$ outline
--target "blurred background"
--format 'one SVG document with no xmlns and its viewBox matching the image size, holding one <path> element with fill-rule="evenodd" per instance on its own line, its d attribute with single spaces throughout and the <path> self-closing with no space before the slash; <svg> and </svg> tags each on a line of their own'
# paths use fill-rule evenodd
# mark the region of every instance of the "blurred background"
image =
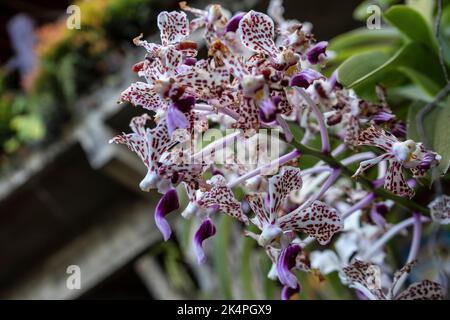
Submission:
<svg viewBox="0 0 450 320">
<path fill-rule="evenodd" d="M 108 140 L 120 131 L 127 131 L 130 118 L 144 111 L 116 102 L 119 95 L 136 77 L 130 67 L 144 56 L 144 51 L 133 46 L 131 39 L 143 31 L 146 38 L 157 39 L 156 18 L 160 11 L 178 9 L 178 1 L 130 0 L 53 1 L 47 0 L 0 0 L 0 297 L 8 299 L 94 299 L 117 298 L 123 299 L 212 298 L 279 298 L 278 284 L 265 278 L 271 264 L 263 251 L 255 250 L 255 241 L 241 237 L 229 219 L 219 221 L 217 236 L 207 246 L 213 253 L 205 266 L 198 267 L 190 246 L 193 226 L 182 219 L 170 219 L 175 230 L 173 238 L 165 244 L 153 221 L 153 210 L 160 196 L 141 192 L 137 185 L 146 172 L 138 159 L 125 148 L 109 145 Z M 352 15 L 360 0 L 333 1 L 329 0 L 285 0 L 286 17 L 313 22 L 316 39 L 325 40 L 364 24 L 354 19 Z M 314 276 L 303 279 L 306 298 L 351 298 L 350 292 L 342 288 L 338 281 L 322 282 Z M 218 1 L 232 11 L 254 9 L 266 12 L 267 0 Z M 67 8 L 74 3 L 81 9 L 81 29 L 69 29 L 66 24 L 68 17 Z M 81 269 L 81 289 L 67 289 L 67 268 L 73 264 Z M 189 1 L 190 6 L 202 8 L 209 3 L 204 1 Z"/>
</svg>

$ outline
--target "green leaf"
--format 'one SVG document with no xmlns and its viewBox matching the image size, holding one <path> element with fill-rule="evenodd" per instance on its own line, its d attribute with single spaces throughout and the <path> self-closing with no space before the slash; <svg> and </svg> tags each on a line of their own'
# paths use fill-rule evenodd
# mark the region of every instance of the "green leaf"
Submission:
<svg viewBox="0 0 450 320">
<path fill-rule="evenodd" d="M 425 133 L 431 149 L 442 156 L 441 162 L 438 168 L 440 174 L 445 174 L 448 170 L 450 166 L 450 107 L 450 101 L 440 104 L 425 116 L 424 125 Z M 416 123 L 416 117 L 418 113 L 425 105 L 425 103 L 415 102 L 409 107 L 407 126 L 408 130 L 407 134 L 409 139 L 417 141 L 422 140 L 418 133 Z"/>
<path fill-rule="evenodd" d="M 433 13 L 435 5 L 434 1 L 426 0 L 406 0 L 406 4 L 410 7 L 413 8 L 422 14 L 426 20 L 429 25 L 433 24 L 432 23 L 433 17 Z"/>
<path fill-rule="evenodd" d="M 440 33 L 441 41 L 444 53 L 444 58 L 448 66 L 449 65 L 450 67 L 450 5 L 447 5 L 443 10 L 441 22 L 441 26 Z"/>
<path fill-rule="evenodd" d="M 384 17 L 391 25 L 395 27 L 409 40 L 425 44 L 434 50 L 437 49 L 435 40 L 431 29 L 424 16 L 420 12 L 413 8 L 405 5 L 395 5 L 385 12 Z"/>
<path fill-rule="evenodd" d="M 395 0 L 365 0 L 359 4 L 356 8 L 353 13 L 353 18 L 360 21 L 365 21 L 370 14 L 367 10 L 370 5 L 375 5 L 379 6 L 381 5 L 383 9 L 391 5 L 397 1 Z"/>
<path fill-rule="evenodd" d="M 388 71 L 395 70 L 399 67 L 408 67 L 422 73 L 432 79 L 439 82 L 438 86 L 444 86 L 444 79 L 439 64 L 437 56 L 420 44 L 416 42 L 409 42 L 402 47 L 390 57 L 382 52 L 370 52 L 349 58 L 338 69 L 338 80 L 345 86 L 351 88 L 359 85 L 369 80 L 373 80 L 374 77 L 379 76 Z M 426 65 L 422 61 L 427 61 Z"/>
<path fill-rule="evenodd" d="M 367 79 L 377 70 L 385 64 L 389 59 L 389 55 L 379 51 L 373 51 L 354 56 L 348 59 L 338 68 L 337 72 L 338 81 L 346 87 L 350 88 L 355 86 Z"/>
<path fill-rule="evenodd" d="M 231 231 L 233 224 L 233 219 L 230 217 L 223 214 L 220 216 L 219 221 L 217 227 L 217 234 L 215 238 L 214 247 L 214 254 L 213 256 L 215 269 L 217 273 L 219 280 L 219 284 L 221 288 L 223 295 L 225 299 L 229 300 L 233 299 L 233 297 L 231 285 L 232 281 L 229 268 L 230 264 L 229 255 L 230 250 L 229 249 Z"/>
<path fill-rule="evenodd" d="M 441 88 L 436 82 L 426 75 L 421 72 L 416 70 L 416 69 L 404 66 L 398 68 L 398 70 L 407 76 L 414 83 L 421 89 L 422 89 L 427 96 L 433 97 L 439 92 Z"/>
<path fill-rule="evenodd" d="M 330 41 L 328 49 L 335 51 L 339 51 L 345 49 L 356 48 L 354 47 L 358 46 L 381 44 L 389 44 L 400 40 L 401 38 L 399 32 L 394 28 L 387 28 L 370 30 L 366 28 L 361 28 L 345 33 L 334 38 Z"/>
</svg>

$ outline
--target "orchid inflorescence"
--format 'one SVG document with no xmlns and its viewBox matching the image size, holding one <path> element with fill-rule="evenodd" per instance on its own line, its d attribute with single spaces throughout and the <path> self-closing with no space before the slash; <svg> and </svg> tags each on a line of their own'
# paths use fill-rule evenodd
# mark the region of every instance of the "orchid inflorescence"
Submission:
<svg viewBox="0 0 450 320">
<path fill-rule="evenodd" d="M 420 143 L 405 139 L 406 127 L 389 108 L 383 90 L 378 87 L 379 103 L 359 99 L 353 90 L 343 89 L 334 73 L 329 79 L 320 72 L 330 54 L 327 50 L 327 42 L 316 42 L 309 24 L 283 18 L 283 8 L 280 0 L 270 2 L 267 15 L 256 11 L 238 12 L 233 16 L 219 5 L 210 5 L 205 10 L 195 9 L 183 2 L 179 4 L 183 11 L 161 12 L 157 18 L 161 44 L 148 43 L 140 35 L 133 42 L 147 51 L 145 59 L 134 65 L 132 70 L 145 80 L 134 83 L 121 94 L 120 100 L 151 111 L 131 120 L 132 133 L 117 136 L 110 141 L 125 145 L 140 157 L 149 171 L 139 186 L 144 191 L 156 189 L 163 194 L 156 208 L 155 220 L 166 241 L 171 237 L 171 228 L 165 216 L 179 208 L 178 194 L 184 189 L 190 202 L 182 213 L 183 217 L 197 219 L 199 227 L 194 236 L 194 246 L 199 264 L 206 260 L 202 242 L 216 234 L 214 220 L 217 215 L 227 214 L 246 226 L 254 225 L 253 229 L 244 231 L 245 235 L 254 238 L 274 263 L 269 275 L 283 284 L 282 296 L 287 299 L 302 289 L 293 271 L 330 273 L 338 270 L 343 283 L 358 290 L 358 294 L 371 299 L 442 298 L 443 290 L 439 284 L 427 280 L 413 284 L 402 292 L 398 291 L 417 254 L 422 224 L 431 220 L 423 214 L 430 212 L 435 221 L 449 223 L 450 201 L 446 195 L 434 200 L 429 209 L 413 204 L 415 179 L 424 175 L 439 163 L 440 156 Z M 391 271 L 385 267 L 383 246 L 390 238 L 410 225 L 415 225 L 410 257 L 404 269 L 388 285 L 379 279 Z M 384 218 L 391 207 L 400 204 L 411 210 L 413 217 L 391 226 Z M 214 128 L 228 134 L 200 149 L 193 142 Z M 328 244 L 336 233 L 335 250 L 307 252 L 307 246 L 316 240 L 320 246 Z M 319 157 L 320 161 L 310 168 L 300 170 L 301 156 L 308 153 Z M 267 133 L 282 133 L 282 138 L 265 145 L 260 142 L 263 129 Z M 385 152 L 378 156 L 372 151 L 359 152 L 361 144 L 380 148 Z M 371 181 L 362 176 L 365 171 L 377 165 L 377 178 Z M 230 147 L 233 143 L 240 143 L 238 148 L 247 151 L 246 159 L 236 157 L 236 148 Z M 275 147 L 285 154 L 275 157 L 267 155 L 267 150 Z M 359 167 L 351 179 L 347 165 L 359 162 Z M 198 59 L 199 48 L 204 44 L 209 55 L 204 59 Z M 340 161 L 335 159 L 347 149 L 356 153 Z M 322 146 L 320 151 L 309 147 L 319 136 Z M 239 200 L 235 197 L 235 189 L 243 189 L 245 196 Z M 341 141 L 340 145 L 332 151 L 330 141 Z M 361 219 L 363 211 L 370 212 L 370 220 Z M 294 130 L 303 134 L 301 140 L 294 136 Z M 406 171 L 411 171 L 411 179 L 407 179 Z M 221 153 L 223 162 L 215 161 Z M 194 17 L 190 22 L 185 12 Z M 198 41 L 198 33 L 203 35 L 202 41 Z M 154 128 L 146 127 L 153 122 Z"/>
</svg>

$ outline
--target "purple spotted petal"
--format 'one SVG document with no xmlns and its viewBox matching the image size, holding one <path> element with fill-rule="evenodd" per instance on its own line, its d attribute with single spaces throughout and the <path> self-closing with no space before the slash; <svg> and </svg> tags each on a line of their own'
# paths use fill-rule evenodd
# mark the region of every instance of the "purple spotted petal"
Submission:
<svg viewBox="0 0 450 320">
<path fill-rule="evenodd" d="M 324 41 L 320 41 L 322 42 L 319 42 L 315 45 L 306 53 L 308 61 L 312 64 L 318 64 L 326 55 L 326 51 L 328 44 L 328 42 Z"/>
<path fill-rule="evenodd" d="M 304 69 L 299 73 L 292 77 L 290 86 L 294 86 L 301 87 L 307 89 L 315 80 L 319 80 L 325 77 L 320 73 L 312 69 L 307 68 L 305 69 Z"/>
<path fill-rule="evenodd" d="M 239 23 L 244 16 L 245 14 L 244 12 L 240 12 L 236 14 L 230 19 L 229 20 L 226 26 L 226 32 L 236 32 L 239 26 Z"/>
<path fill-rule="evenodd" d="M 281 299 L 284 300 L 288 300 L 294 295 L 300 293 L 301 289 L 300 285 L 297 282 L 297 287 L 295 288 L 293 288 L 286 286 L 283 287 L 281 293 Z"/>
<path fill-rule="evenodd" d="M 204 263 L 206 257 L 205 256 L 204 250 L 202 246 L 204 240 L 205 240 L 215 235 L 216 231 L 216 229 L 213 223 L 210 219 L 205 219 L 198 229 L 195 234 L 194 239 L 194 246 L 197 256 L 198 263 L 200 264 Z"/>
<path fill-rule="evenodd" d="M 156 225 L 163 235 L 165 242 L 169 239 L 171 234 L 171 230 L 170 226 L 165 218 L 166 215 L 173 211 L 177 210 L 179 207 L 179 202 L 177 193 L 175 189 L 169 189 L 160 200 L 157 205 L 155 215 L 155 221 Z"/>
<path fill-rule="evenodd" d="M 179 128 L 186 129 L 188 126 L 188 122 L 187 118 L 183 112 L 182 112 L 177 108 L 172 105 L 172 106 L 169 107 L 167 114 L 167 127 L 169 135 L 172 135 L 175 130 Z"/>
<path fill-rule="evenodd" d="M 277 269 L 278 277 L 281 283 L 285 286 L 287 286 L 293 289 L 297 288 L 298 284 L 297 277 L 290 271 L 296 264 L 296 258 L 298 254 L 301 250 L 300 246 L 296 244 L 290 244 L 287 248 L 282 250 L 278 259 L 276 267 Z"/>
</svg>

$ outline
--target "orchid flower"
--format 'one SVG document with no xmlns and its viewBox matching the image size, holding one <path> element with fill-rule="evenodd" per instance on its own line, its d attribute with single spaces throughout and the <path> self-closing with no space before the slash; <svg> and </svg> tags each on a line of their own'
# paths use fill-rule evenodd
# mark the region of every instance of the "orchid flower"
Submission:
<svg viewBox="0 0 450 320">
<path fill-rule="evenodd" d="M 254 218 L 250 219 L 261 231 L 260 236 L 248 234 L 256 238 L 261 246 L 266 246 L 270 244 L 275 240 L 290 232 L 304 232 L 316 238 L 320 244 L 325 244 L 329 242 L 334 233 L 341 230 L 342 226 L 339 214 L 336 211 L 320 201 L 315 201 L 308 207 L 295 210 L 280 217 L 279 212 L 282 202 L 292 191 L 299 190 L 302 185 L 301 173 L 299 169 L 290 167 L 283 167 L 280 174 L 276 175 L 269 179 L 269 211 L 267 210 L 261 195 L 251 195 L 247 196 L 247 200 L 255 214 Z"/>
<path fill-rule="evenodd" d="M 375 264 L 366 262 L 359 260 L 357 260 L 343 269 L 343 276 L 350 287 L 359 290 L 371 300 L 442 300 L 445 296 L 442 286 L 439 284 L 429 280 L 425 280 L 411 284 L 407 289 L 395 296 L 392 295 L 392 291 L 396 284 L 403 275 L 409 273 L 415 262 L 412 262 L 406 265 L 395 273 L 390 289 L 386 294 L 381 288 L 381 269 Z"/>
<path fill-rule="evenodd" d="M 400 196 L 412 198 L 414 195 L 414 190 L 407 184 L 402 167 L 409 169 L 416 175 L 423 175 L 423 171 L 435 166 L 439 163 L 441 156 L 434 152 L 425 149 L 421 143 L 417 143 L 411 140 L 407 140 L 403 142 L 399 141 L 395 136 L 378 127 L 372 125 L 361 133 L 358 140 L 358 145 L 366 145 L 375 146 L 384 150 L 385 153 L 373 159 L 361 162 L 359 167 L 353 176 L 356 177 L 366 170 L 382 161 L 389 160 L 389 167 L 388 172 L 385 178 L 384 188 Z"/>
</svg>

